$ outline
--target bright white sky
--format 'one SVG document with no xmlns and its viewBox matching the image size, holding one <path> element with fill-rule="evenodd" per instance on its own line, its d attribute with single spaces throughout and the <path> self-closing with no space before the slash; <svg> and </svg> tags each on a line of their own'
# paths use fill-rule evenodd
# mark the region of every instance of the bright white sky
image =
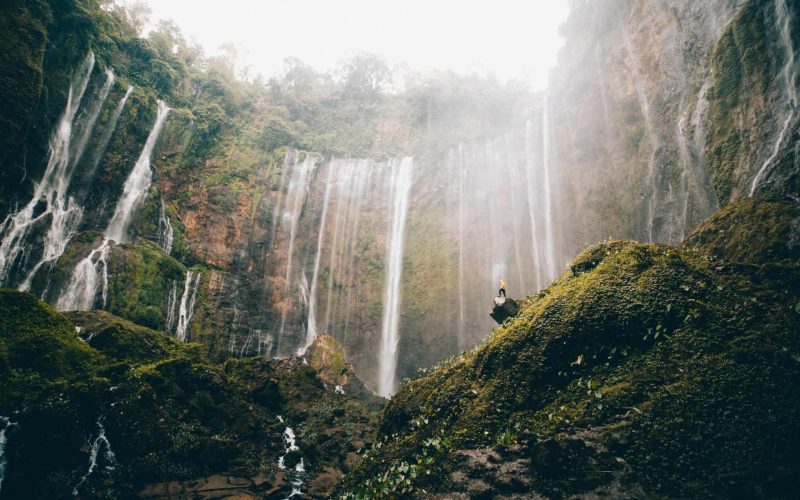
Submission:
<svg viewBox="0 0 800 500">
<path fill-rule="evenodd" d="M 331 70 L 341 60 L 358 52 L 368 52 L 384 56 L 389 64 L 407 63 L 412 70 L 452 69 L 460 73 L 493 72 L 502 80 L 514 78 L 526 81 L 536 90 L 546 88 L 548 70 L 555 65 L 557 52 L 564 42 L 557 30 L 568 14 L 567 0 L 249 0 L 144 0 L 152 7 L 151 25 L 160 19 L 173 19 L 188 39 L 194 39 L 210 54 L 215 54 L 223 43 L 233 42 L 239 51 L 240 63 L 251 67 L 251 74 L 260 73 L 266 77 L 282 73 L 284 57 L 294 56 L 318 70 Z"/>
</svg>

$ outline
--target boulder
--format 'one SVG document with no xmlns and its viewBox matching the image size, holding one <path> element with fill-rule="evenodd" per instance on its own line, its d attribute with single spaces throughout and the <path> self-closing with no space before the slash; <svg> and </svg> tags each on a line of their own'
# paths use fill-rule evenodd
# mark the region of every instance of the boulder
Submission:
<svg viewBox="0 0 800 500">
<path fill-rule="evenodd" d="M 502 324 L 509 318 L 516 316 L 519 311 L 519 305 L 514 299 L 503 297 L 495 297 L 493 303 L 493 308 L 490 315 L 498 324 Z"/>
</svg>

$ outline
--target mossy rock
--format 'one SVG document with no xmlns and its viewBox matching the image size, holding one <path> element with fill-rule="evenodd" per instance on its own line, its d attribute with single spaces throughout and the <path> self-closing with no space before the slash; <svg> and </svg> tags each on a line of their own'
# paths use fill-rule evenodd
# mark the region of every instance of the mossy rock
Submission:
<svg viewBox="0 0 800 500">
<path fill-rule="evenodd" d="M 571 270 L 524 304 L 522 312 L 472 352 L 444 364 L 428 376 L 406 383 L 385 408 L 378 445 L 341 483 L 338 493 L 354 497 L 430 493 L 470 493 L 470 483 L 462 477 L 463 456 L 478 456 L 487 448 L 498 451 L 495 465 L 469 469 L 486 487 L 485 495 L 519 493 L 556 497 L 579 495 L 708 497 L 744 495 L 790 498 L 798 487 L 800 428 L 800 291 L 762 273 L 757 276 L 705 251 L 721 249 L 722 256 L 754 260 L 767 267 L 782 258 L 781 274 L 798 277 L 798 261 L 778 243 L 795 217 L 792 209 L 785 205 L 753 200 L 733 205 L 715 214 L 698 234 L 682 247 L 612 241 L 590 248 L 575 260 Z M 715 235 L 732 224 L 752 242 L 764 242 L 764 248 L 739 254 Z M 530 463 L 517 473 L 523 483 L 507 485 L 498 471 L 520 462 Z"/>
<path fill-rule="evenodd" d="M 164 333 L 145 328 L 103 311 L 59 313 L 31 294 L 0 289 L 0 375 L 4 378 L 0 395 L 0 415 L 11 420 L 5 452 L 7 464 L 2 493 L 10 498 L 67 498 L 87 472 L 92 443 L 99 443 L 98 466 L 77 489 L 81 497 L 128 497 L 156 482 L 187 481 L 215 474 L 240 477 L 264 477 L 258 484 L 247 482 L 245 490 L 256 497 L 273 488 L 273 494 L 288 496 L 292 485 L 277 481 L 278 457 L 285 453 L 281 435 L 286 425 L 278 420 L 279 413 L 295 426 L 308 474 L 312 478 L 327 467 L 341 468 L 345 455 L 353 449 L 352 443 L 368 441 L 376 423 L 380 400 L 359 394 L 337 394 L 317 379 L 315 370 L 297 358 L 275 361 L 260 359 L 230 360 L 222 365 L 209 360 L 202 345 L 180 343 Z M 331 417 L 335 425 L 322 432 Z M 106 451 L 113 450 L 113 462 Z"/>
<path fill-rule="evenodd" d="M 800 261 L 800 212 L 796 204 L 783 201 L 769 201 L 758 198 L 746 198 L 731 203 L 714 214 L 688 237 L 682 246 L 699 248 L 702 252 L 730 261 L 752 264 L 774 263 L 783 261 L 796 262 Z"/>
<path fill-rule="evenodd" d="M 310 364 L 316 371 L 318 377 L 327 384 L 337 386 L 346 386 L 349 382 L 349 378 L 352 377 L 352 367 L 346 362 L 344 348 L 332 337 L 328 335 L 320 335 L 314 341 L 307 351 L 307 356 Z"/>
</svg>

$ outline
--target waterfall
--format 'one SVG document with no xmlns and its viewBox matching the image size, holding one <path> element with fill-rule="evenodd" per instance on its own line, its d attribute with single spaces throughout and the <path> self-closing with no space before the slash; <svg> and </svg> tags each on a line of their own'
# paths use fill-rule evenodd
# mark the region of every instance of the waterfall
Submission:
<svg viewBox="0 0 800 500">
<path fill-rule="evenodd" d="M 329 333 L 336 320 L 336 311 L 340 298 L 334 291 L 334 283 L 345 284 L 348 288 L 348 297 L 351 290 L 352 270 L 361 206 L 367 194 L 366 188 L 371 178 L 372 169 L 382 169 L 368 160 L 337 160 L 333 159 L 330 166 L 336 170 L 336 194 L 335 198 L 338 202 L 334 219 L 334 227 L 329 260 L 329 274 L 325 320 L 325 328 Z M 345 325 L 349 318 L 349 297 L 345 305 Z"/>
<path fill-rule="evenodd" d="M 98 266 L 102 265 L 103 289 L 103 308 L 106 304 L 108 279 L 107 260 L 110 249 L 111 240 L 121 244 L 127 242 L 127 229 L 137 208 L 143 201 L 149 189 L 152 175 L 150 167 L 150 159 L 153 148 L 163 127 L 169 109 L 163 101 L 159 101 L 157 118 L 143 149 L 133 169 L 126 180 L 122 195 L 117 203 L 114 215 L 106 228 L 103 242 L 85 258 L 81 260 L 72 272 L 69 280 L 56 302 L 56 307 L 61 310 L 88 310 L 93 308 L 96 299 L 99 273 Z"/>
<path fill-rule="evenodd" d="M 160 200 L 160 208 L 157 232 L 158 233 L 159 242 L 166 255 L 171 255 L 174 233 L 163 199 Z"/>
<path fill-rule="evenodd" d="M 14 422 L 13 423 L 9 417 L 0 417 L 0 425 L 2 425 L 2 429 L 0 429 L 0 493 L 2 490 L 2 484 L 5 478 L 5 472 L 8 460 L 5 454 L 5 450 L 8 439 L 8 433 L 14 428 L 19 426 Z"/>
<path fill-rule="evenodd" d="M 286 454 L 293 452 L 299 452 L 299 448 L 296 444 L 296 437 L 292 428 L 287 426 L 282 435 L 285 453 L 279 457 L 278 467 L 282 470 L 286 470 L 285 459 Z M 301 490 L 306 471 L 304 464 L 304 459 L 301 457 L 299 461 L 295 466 L 292 475 L 292 479 L 291 483 L 293 488 L 288 498 L 302 494 Z M 283 419 L 279 415 L 278 419 L 283 424 Z"/>
<path fill-rule="evenodd" d="M 71 146 L 70 156 L 73 169 L 83 155 L 94 127 L 104 104 L 115 81 L 115 76 L 112 69 L 106 70 L 106 79 L 99 93 L 98 98 L 94 100 L 86 116 L 87 117 L 77 139 Z"/>
<path fill-rule="evenodd" d="M 179 304 L 177 297 L 177 281 L 173 279 L 172 287 L 170 293 L 168 297 L 167 306 L 167 312 L 164 329 L 167 332 L 171 332 L 175 325 L 176 317 L 177 317 L 176 310 Z"/>
<path fill-rule="evenodd" d="M 184 284 L 184 288 L 180 302 L 178 320 L 176 331 L 176 338 L 185 342 L 189 324 L 195 312 L 196 297 L 202 274 L 201 272 L 196 274 L 192 271 L 187 271 L 187 275 Z M 194 281 L 192 281 L 193 275 L 194 275 Z"/>
<path fill-rule="evenodd" d="M 533 145 L 533 125 L 530 120 L 526 121 L 525 142 L 525 153 L 528 208 L 531 236 L 531 250 L 533 254 L 534 266 L 534 270 L 536 278 L 536 289 L 538 290 L 543 288 L 546 281 L 544 274 L 544 270 L 539 258 L 540 253 L 539 244 L 537 240 L 537 222 L 538 212 L 536 208 L 537 195 L 536 190 L 537 185 L 535 175 L 536 154 Z"/>
<path fill-rule="evenodd" d="M 89 460 L 89 467 L 86 473 L 76 485 L 72 492 L 73 496 L 79 496 L 79 489 L 87 480 L 92 473 L 96 470 L 98 457 L 103 456 L 105 463 L 104 470 L 109 472 L 114 470 L 116 463 L 116 458 L 109 441 L 106 436 L 103 424 L 105 418 L 102 416 L 97 419 L 98 433 L 96 438 L 92 441 Z M 104 450 L 103 454 L 99 455 L 102 448 Z"/>
<path fill-rule="evenodd" d="M 50 151 L 47 165 L 40 182 L 36 184 L 32 198 L 23 209 L 14 214 L 10 214 L 0 226 L 0 284 L 12 286 L 20 282 L 15 276 L 9 276 L 12 268 L 19 267 L 22 272 L 34 241 L 29 241 L 33 229 L 41 221 L 49 224 L 42 245 L 41 257 L 21 281 L 20 288 L 28 289 L 35 274 L 44 263 L 57 259 L 63 252 L 82 216 L 82 208 L 67 194 L 75 162 L 70 160 L 70 152 L 76 116 L 91 76 L 95 61 L 94 54 L 90 52 L 77 73 L 69 89 L 66 107 L 50 140 Z"/>
<path fill-rule="evenodd" d="M 143 203 L 152 182 L 151 161 L 151 154 L 165 122 L 170 109 L 164 101 L 159 100 L 156 120 L 143 149 L 124 185 L 123 192 L 118 201 L 113 215 L 106 230 L 106 236 L 118 243 L 125 243 L 129 241 L 128 229 L 137 208 Z"/>
<path fill-rule="evenodd" d="M 309 299 L 306 341 L 304 345 L 298 352 L 299 355 L 304 354 L 305 350 L 311 345 L 318 335 L 316 320 L 317 300 L 317 288 L 319 273 L 325 230 L 325 226 L 330 198 L 332 174 L 334 170 L 331 164 L 328 169 L 328 174 L 325 189 L 324 199 L 319 231 L 317 241 L 317 249 L 315 257 L 311 284 L 309 292 L 310 296 Z"/>
<path fill-rule="evenodd" d="M 564 260 L 570 256 L 560 254 L 556 207 L 558 188 L 557 164 L 553 153 L 550 126 L 549 103 L 545 100 L 535 116 L 526 121 L 525 126 L 493 139 L 462 143 L 448 151 L 444 168 L 448 189 L 448 211 L 443 230 L 454 237 L 453 264 L 458 266 L 457 300 L 458 346 L 462 351 L 478 343 L 494 325 L 485 313 L 487 300 L 498 293 L 498 280 L 503 279 L 511 296 L 524 296 L 540 290 L 559 275 Z"/>
<path fill-rule="evenodd" d="M 388 242 L 387 271 L 383 307 L 383 314 L 379 369 L 378 393 L 386 398 L 395 391 L 395 379 L 397 363 L 397 349 L 399 340 L 400 284 L 402 265 L 405 225 L 412 180 L 413 164 L 413 158 L 408 157 L 399 162 L 393 161 L 391 165 L 391 190 L 390 194 L 391 220 Z"/>
<path fill-rule="evenodd" d="M 716 209 L 718 204 L 710 185 L 704 162 L 705 154 L 705 133 L 703 124 L 708 110 L 707 94 L 712 80 L 709 74 L 698 92 L 691 117 L 685 111 L 678 120 L 675 134 L 679 157 L 682 166 L 681 183 L 683 191 L 683 198 L 679 217 L 675 217 L 675 222 L 678 226 L 667 232 L 667 241 L 681 241 L 699 218 L 707 216 Z M 689 214 L 690 204 L 694 212 L 694 218 Z"/>
<path fill-rule="evenodd" d="M 633 44 L 627 31 L 623 29 L 623 43 L 626 53 L 631 60 L 632 71 L 635 84 L 637 98 L 642 116 L 645 124 L 645 129 L 652 149 L 648 163 L 645 183 L 650 192 L 645 194 L 648 198 L 647 205 L 645 227 L 645 237 L 648 242 L 655 242 L 655 222 L 658 190 L 656 183 L 656 155 L 658 151 L 659 143 L 658 137 L 653 126 L 650 110 L 650 101 L 640 74 L 638 59 Z"/>
<path fill-rule="evenodd" d="M 785 0 L 776 0 L 775 5 L 777 22 L 780 33 L 780 41 L 785 51 L 786 63 L 781 71 L 784 80 L 787 94 L 786 111 L 786 117 L 773 147 L 773 151 L 759 169 L 751 184 L 749 196 L 754 195 L 763 177 L 778 156 L 787 134 L 790 130 L 798 103 L 797 88 L 797 80 L 798 76 L 791 30 L 791 20 Z"/>
<path fill-rule="evenodd" d="M 555 256 L 554 226 L 553 213 L 553 199 L 551 175 L 550 169 L 551 159 L 551 140 L 549 130 L 550 126 L 549 111 L 549 97 L 546 93 L 544 100 L 542 116 L 542 161 L 543 165 L 542 174 L 542 178 L 544 209 L 544 237 L 545 263 L 547 271 L 547 281 L 554 279 L 558 276 L 558 266 Z"/>
<path fill-rule="evenodd" d="M 102 308 L 105 308 L 107 300 L 108 278 L 108 266 L 107 261 L 110 249 L 110 240 L 106 237 L 100 246 L 96 248 L 86 257 L 79 262 L 71 273 L 70 279 L 66 287 L 60 295 L 55 304 L 56 308 L 62 311 L 70 311 L 77 310 L 84 311 L 93 309 L 96 302 L 97 286 L 99 279 L 99 273 L 98 268 L 102 268 L 103 285 L 102 290 Z"/>
<path fill-rule="evenodd" d="M 129 86 L 124 96 L 118 103 L 99 141 L 98 145 L 92 158 L 91 165 L 84 175 L 84 179 L 91 178 L 99 165 L 102 158 L 110 143 L 126 103 L 135 87 Z"/>
<path fill-rule="evenodd" d="M 464 291 L 465 271 L 465 255 L 464 251 L 465 221 L 465 180 L 466 172 L 463 161 L 463 144 L 459 144 L 458 149 L 458 158 L 457 167 L 459 183 L 458 208 L 458 229 L 459 253 L 458 257 L 459 289 L 459 327 L 458 325 L 459 350 L 463 350 L 466 345 L 465 332 L 465 295 Z"/>
<path fill-rule="evenodd" d="M 298 165 L 296 157 L 290 176 L 288 190 L 285 201 L 288 208 L 283 214 L 283 222 L 287 223 L 289 228 L 289 236 L 287 244 L 287 261 L 284 286 L 284 294 L 288 295 L 291 283 L 293 266 L 294 247 L 298 223 L 307 195 L 317 162 L 307 153 L 302 164 Z M 282 336 L 287 318 L 288 308 L 283 308 L 279 334 L 279 340 Z"/>
</svg>

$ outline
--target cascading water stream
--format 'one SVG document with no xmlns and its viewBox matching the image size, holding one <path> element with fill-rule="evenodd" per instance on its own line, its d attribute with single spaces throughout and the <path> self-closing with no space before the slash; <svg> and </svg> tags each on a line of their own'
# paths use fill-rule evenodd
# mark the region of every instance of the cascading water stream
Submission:
<svg viewBox="0 0 800 500">
<path fill-rule="evenodd" d="M 168 297 L 167 308 L 164 330 L 167 332 L 171 332 L 176 324 L 177 314 L 177 309 L 179 305 L 177 297 L 177 281 L 173 280 L 171 291 Z"/>
<path fill-rule="evenodd" d="M 76 116 L 91 76 L 95 61 L 94 55 L 91 51 L 83 63 L 69 89 L 66 107 L 50 140 L 50 152 L 47 166 L 40 182 L 36 184 L 32 198 L 24 208 L 15 214 L 10 214 L 0 227 L 2 238 L 0 242 L 0 284 L 8 286 L 20 285 L 22 289 L 28 289 L 33 277 L 44 262 L 58 258 L 63 252 L 82 214 L 82 209 L 67 194 L 73 170 L 74 162 L 69 158 Z M 18 266 L 23 266 L 34 242 L 28 241 L 32 230 L 40 221 L 47 221 L 50 217 L 49 226 L 44 238 L 41 257 L 29 272 L 25 273 L 23 280 L 18 281 L 9 275 L 11 270 Z M 39 209 L 44 203 L 44 210 Z"/>
<path fill-rule="evenodd" d="M 160 208 L 158 226 L 157 230 L 160 244 L 166 255 L 171 255 L 174 236 L 174 232 L 168 215 L 166 209 L 163 199 L 160 200 Z"/>
<path fill-rule="evenodd" d="M 379 369 L 378 394 L 387 398 L 394 392 L 399 340 L 400 287 L 406 219 L 413 176 L 413 158 L 407 157 L 398 162 L 393 161 L 392 166 L 390 204 L 391 208 L 390 229 L 388 239 L 387 271 L 383 307 L 383 314 Z"/>
<path fill-rule="evenodd" d="M 118 200 L 114 213 L 109 223 L 105 233 L 108 238 L 119 244 L 130 242 L 128 232 L 130 224 L 136 211 L 144 201 L 152 182 L 151 160 L 152 152 L 163 128 L 170 109 L 164 101 L 159 100 L 156 120 L 143 149 L 133 169 L 126 180 L 122 194 Z"/>
<path fill-rule="evenodd" d="M 86 257 L 80 261 L 72 272 L 69 281 L 56 302 L 56 307 L 61 310 L 88 310 L 93 308 L 96 301 L 97 290 L 100 273 L 98 266 L 102 265 L 103 289 L 103 308 L 106 304 L 108 281 L 107 263 L 111 242 L 124 243 L 128 242 L 128 228 L 137 208 L 143 203 L 152 181 L 151 162 L 151 155 L 170 109 L 163 101 L 158 101 L 158 112 L 156 120 L 143 149 L 133 169 L 126 180 L 122 194 L 116 206 L 114 214 L 106 229 L 103 242 Z"/>
<path fill-rule="evenodd" d="M 296 437 L 292 428 L 287 426 L 282 435 L 284 447 L 284 455 L 279 457 L 278 467 L 282 470 L 286 470 L 285 459 L 286 455 L 293 452 L 299 452 L 300 450 L 296 443 Z M 292 488 L 289 498 L 302 494 L 301 488 L 302 488 L 306 470 L 302 456 L 294 467 L 291 480 Z M 278 415 L 279 422 L 284 423 L 284 420 Z"/>
<path fill-rule="evenodd" d="M 553 215 L 553 198 L 550 166 L 552 158 L 551 157 L 549 105 L 549 98 L 546 93 L 544 101 L 542 116 L 542 156 L 543 160 L 542 178 L 544 209 L 544 219 L 545 239 L 544 243 L 546 268 L 548 281 L 554 279 L 558 276 L 558 266 L 555 256 L 554 224 Z"/>
<path fill-rule="evenodd" d="M 284 212 L 283 217 L 284 221 L 288 223 L 289 229 L 289 236 L 287 244 L 287 261 L 284 288 L 284 292 L 287 296 L 291 286 L 293 263 L 294 248 L 300 214 L 305 203 L 311 180 L 317 163 L 310 154 L 306 154 L 304 161 L 299 166 L 295 160 L 292 170 L 286 200 L 289 210 Z M 287 308 L 284 308 L 281 315 L 281 322 L 278 340 L 283 336 L 287 317 Z"/>
<path fill-rule="evenodd" d="M 88 111 L 84 126 L 78 135 L 77 140 L 72 143 L 70 154 L 71 168 L 74 169 L 78 162 L 82 157 L 84 153 L 90 137 L 105 102 L 115 81 L 115 76 L 112 69 L 106 70 L 106 79 L 99 93 L 98 98 L 94 100 L 89 111 Z"/>
<path fill-rule="evenodd" d="M 530 222 L 531 240 L 531 248 L 534 258 L 534 270 L 536 278 L 536 290 L 542 289 L 546 281 L 544 273 L 544 267 L 541 263 L 540 254 L 540 244 L 537 238 L 537 225 L 538 211 L 536 208 L 537 200 L 536 186 L 540 185 L 535 177 L 536 170 L 536 158 L 533 145 L 533 125 L 529 119 L 526 123 L 525 140 L 525 150 L 526 174 L 528 201 L 528 213 Z"/>
<path fill-rule="evenodd" d="M 775 0 L 776 17 L 780 34 L 780 39 L 785 51 L 786 63 L 782 69 L 787 95 L 786 109 L 787 113 L 780 132 L 775 142 L 772 152 L 759 169 L 751 184 L 749 196 L 753 196 L 764 176 L 776 159 L 779 153 L 792 124 L 798 104 L 797 86 L 798 72 L 792 39 L 791 26 L 791 18 L 788 11 L 786 0 Z"/>
<path fill-rule="evenodd" d="M 84 311 L 92 309 L 96 303 L 97 285 L 102 275 L 102 308 L 105 308 L 107 301 L 108 269 L 107 261 L 110 250 L 110 240 L 106 237 L 99 247 L 95 248 L 88 256 L 80 261 L 73 270 L 68 283 L 56 302 L 56 308 L 63 311 Z"/>
<path fill-rule="evenodd" d="M 105 463 L 103 471 L 109 472 L 114 470 L 116 463 L 116 458 L 109 441 L 106 436 L 103 424 L 105 418 L 102 416 L 97 419 L 98 433 L 96 438 L 92 441 L 89 460 L 89 467 L 86 473 L 75 486 L 72 492 L 73 496 L 79 496 L 79 489 L 88 479 L 97 468 L 97 462 L 99 457 L 103 458 Z M 104 449 L 102 455 L 99 453 Z"/>
<path fill-rule="evenodd" d="M 91 166 L 84 174 L 84 179 L 88 179 L 93 176 L 109 145 L 125 106 L 135 87 L 129 86 L 124 96 L 118 103 L 100 139 L 91 161 Z"/>
<path fill-rule="evenodd" d="M 627 54 L 631 61 L 637 97 L 651 148 L 645 182 L 649 189 L 647 207 L 647 217 L 645 229 L 647 242 L 655 242 L 655 222 L 658 190 L 656 184 L 656 157 L 659 146 L 659 140 L 653 125 L 650 110 L 650 101 L 642 79 L 637 56 L 633 44 L 627 31 L 623 29 L 623 44 Z"/>
<path fill-rule="evenodd" d="M 322 252 L 328 208 L 330 200 L 332 176 L 334 170 L 333 163 L 328 166 L 328 174 L 325 189 L 321 219 L 317 242 L 317 250 L 315 256 L 312 278 L 309 294 L 310 294 L 309 301 L 307 325 L 307 335 L 305 344 L 299 349 L 298 354 L 302 355 L 318 336 L 316 315 L 317 309 L 317 288 Z"/>
<path fill-rule="evenodd" d="M 8 461 L 5 454 L 5 450 L 8 440 L 8 433 L 14 428 L 19 426 L 8 417 L 0 417 L 0 426 L 3 426 L 0 430 L 0 493 L 2 490 L 2 484 L 5 477 L 5 473 Z"/>
<path fill-rule="evenodd" d="M 194 271 L 188 271 L 184 285 L 184 290 L 180 302 L 177 327 L 176 330 L 176 338 L 182 341 L 186 341 L 188 326 L 195 312 L 196 297 L 200 282 L 202 273 L 194 274 Z"/>
</svg>

